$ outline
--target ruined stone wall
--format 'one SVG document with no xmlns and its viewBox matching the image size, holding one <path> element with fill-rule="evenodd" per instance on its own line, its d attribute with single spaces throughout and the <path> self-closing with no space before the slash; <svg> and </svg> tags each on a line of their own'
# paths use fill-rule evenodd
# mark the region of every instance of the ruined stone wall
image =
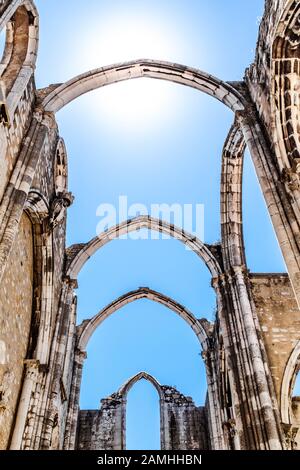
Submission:
<svg viewBox="0 0 300 470">
<path fill-rule="evenodd" d="M 79 412 L 78 431 L 78 441 L 77 448 L 80 450 L 118 450 L 122 449 L 122 397 L 113 396 L 109 398 L 101 401 L 102 405 L 100 410 L 84 410 Z"/>
<path fill-rule="evenodd" d="M 272 88 L 271 77 L 271 62 L 272 46 L 274 38 L 274 33 L 279 20 L 289 0 L 265 0 L 265 10 L 260 25 L 256 51 L 256 56 L 254 62 L 246 72 L 246 79 L 253 102 L 256 103 L 257 109 L 271 137 L 272 134 L 271 123 L 270 119 L 271 113 L 270 101 Z"/>
<path fill-rule="evenodd" d="M 208 437 L 207 414 L 205 407 L 196 407 L 191 397 L 186 397 L 172 387 L 158 385 L 160 400 L 160 424 L 161 446 L 162 450 L 203 450 L 209 448 Z M 101 410 L 83 410 L 79 412 L 77 439 L 77 449 L 82 450 L 118 450 L 126 448 L 126 398 L 128 390 L 125 388 L 105 399 L 101 400 Z"/>
<path fill-rule="evenodd" d="M 164 400 L 162 404 L 162 413 L 164 417 L 163 422 L 164 428 L 162 431 L 164 438 L 165 450 L 204 450 L 209 448 L 207 432 L 207 417 L 205 407 L 196 407 L 193 401 L 190 397 L 186 397 L 173 388 L 165 386 L 161 386 L 164 392 Z"/>
<path fill-rule="evenodd" d="M 292 352 L 300 338 L 300 320 L 299 311 L 291 285 L 290 281 L 287 275 L 281 274 L 252 274 L 250 279 L 258 317 L 261 326 L 263 337 L 278 401 L 280 404 L 280 394 L 284 371 L 289 358 Z"/>
<path fill-rule="evenodd" d="M 5 449 L 7 446 L 22 381 L 23 367 L 23 362 L 26 357 L 31 322 L 33 289 L 33 249 L 32 226 L 28 217 L 24 214 L 21 220 L 19 231 L 12 250 L 0 287 L 0 449 Z"/>
<path fill-rule="evenodd" d="M 0 202 L 3 195 L 4 191 L 16 162 L 22 140 L 29 126 L 31 119 L 33 106 L 35 99 L 35 90 L 34 79 L 31 78 L 19 101 L 13 116 L 10 117 L 10 125 L 8 126 L 0 122 Z"/>
</svg>

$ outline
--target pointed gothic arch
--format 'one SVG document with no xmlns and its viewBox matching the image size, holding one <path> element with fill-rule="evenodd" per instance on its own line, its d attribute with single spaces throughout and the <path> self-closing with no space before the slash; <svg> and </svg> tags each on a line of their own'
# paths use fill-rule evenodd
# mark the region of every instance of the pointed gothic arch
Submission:
<svg viewBox="0 0 300 470">
<path fill-rule="evenodd" d="M 207 245 L 202 242 L 196 237 L 173 225 L 168 222 L 157 219 L 147 215 L 143 215 L 127 220 L 110 228 L 106 231 L 101 233 L 85 244 L 71 246 L 68 250 L 70 257 L 69 263 L 66 269 L 66 276 L 72 279 L 76 279 L 80 271 L 88 259 L 103 246 L 115 239 L 121 236 L 144 228 L 167 234 L 177 239 L 187 246 L 199 256 L 204 262 L 210 271 L 213 277 L 219 276 L 222 272 L 219 262 Z"/>
<path fill-rule="evenodd" d="M 145 372 L 146 371 L 141 371 L 129 379 L 119 388 L 118 393 L 124 397 L 125 399 L 133 386 L 137 383 L 142 380 L 145 380 L 152 384 L 158 393 L 158 394 L 161 400 L 163 397 L 161 386 L 161 385 L 152 375 Z"/>
<path fill-rule="evenodd" d="M 77 348 L 81 351 L 85 351 L 88 343 L 91 337 L 101 323 L 111 315 L 129 303 L 146 298 L 163 305 L 174 312 L 187 322 L 188 325 L 192 328 L 204 350 L 208 349 L 209 343 L 209 339 L 205 330 L 200 320 L 199 320 L 186 308 L 171 298 L 151 289 L 147 287 L 141 287 L 138 289 L 127 293 L 112 302 L 89 320 L 85 320 L 77 329 L 78 333 L 77 338 Z"/>
</svg>

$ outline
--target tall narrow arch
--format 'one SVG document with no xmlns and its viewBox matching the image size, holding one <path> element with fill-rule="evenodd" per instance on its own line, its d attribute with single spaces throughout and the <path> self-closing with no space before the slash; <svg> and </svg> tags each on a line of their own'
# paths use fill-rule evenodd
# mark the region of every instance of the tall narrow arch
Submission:
<svg viewBox="0 0 300 470">
<path fill-rule="evenodd" d="M 153 376 L 149 374 L 144 371 L 141 372 L 133 376 L 124 383 L 119 389 L 118 393 L 121 395 L 126 398 L 131 388 L 138 382 L 142 380 L 145 380 L 151 383 L 157 391 L 160 398 L 161 400 L 163 397 L 161 386 L 159 382 Z"/>
<path fill-rule="evenodd" d="M 68 174 L 67 153 L 66 148 L 64 140 L 60 138 L 57 145 L 55 155 L 55 164 L 54 168 L 55 174 L 54 173 L 55 183 L 55 191 L 57 195 L 63 193 L 67 191 L 68 183 Z"/>
<path fill-rule="evenodd" d="M 163 450 L 165 447 L 164 436 L 163 431 L 165 426 L 164 425 L 165 418 L 164 414 L 163 403 L 165 398 L 163 390 L 161 384 L 150 374 L 144 371 L 142 371 L 129 379 L 122 385 L 118 391 L 118 395 L 123 398 L 122 399 L 122 448 L 125 449 L 127 448 L 127 407 L 128 409 L 127 398 L 129 393 L 134 386 L 140 381 L 145 380 L 154 387 L 158 395 L 159 399 L 159 414 L 160 446 Z"/>
</svg>

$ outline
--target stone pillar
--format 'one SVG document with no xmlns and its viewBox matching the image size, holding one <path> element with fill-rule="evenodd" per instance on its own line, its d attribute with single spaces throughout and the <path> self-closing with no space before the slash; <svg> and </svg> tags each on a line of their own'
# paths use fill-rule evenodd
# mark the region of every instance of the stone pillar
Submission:
<svg viewBox="0 0 300 470">
<path fill-rule="evenodd" d="M 214 281 L 216 289 L 222 291 L 223 303 L 227 307 L 219 312 L 219 317 L 229 369 L 233 380 L 232 387 L 237 432 L 241 440 L 241 448 L 273 450 L 282 448 L 282 438 L 278 423 L 278 411 L 275 407 L 272 395 L 274 391 L 270 389 L 268 377 L 269 373 L 268 366 L 264 358 L 252 304 L 250 300 L 244 271 L 242 267 L 232 268 L 231 272 Z"/>
<path fill-rule="evenodd" d="M 299 210 L 294 211 L 290 196 L 287 192 L 281 176 L 275 163 L 274 155 L 273 155 L 257 120 L 257 116 L 254 107 L 250 106 L 244 111 L 237 113 L 237 119 L 240 125 L 244 135 L 245 141 L 249 149 L 256 172 L 268 209 L 282 252 L 299 307 L 300 309 L 300 221 L 298 215 Z"/>
<path fill-rule="evenodd" d="M 216 371 L 215 367 L 216 363 L 215 353 L 213 349 L 209 349 L 202 352 L 202 357 L 204 361 L 206 369 L 207 383 L 208 390 L 207 394 L 208 422 L 208 426 L 210 430 L 209 435 L 210 447 L 214 450 L 225 450 L 225 445 L 224 438 L 222 430 L 222 426 L 220 402 L 218 394 L 218 383 Z"/>
<path fill-rule="evenodd" d="M 27 198 L 34 176 L 37 165 L 46 144 L 49 145 L 49 129 L 57 128 L 53 117 L 45 116 L 41 113 L 36 112 L 27 135 L 23 142 L 23 146 L 1 202 L 0 209 L 0 281 L 4 272 L 8 257 L 12 248 L 13 242 L 17 233 L 19 224 Z"/>
<path fill-rule="evenodd" d="M 41 434 L 41 448 L 46 450 L 58 448 L 61 440 L 60 433 L 62 414 L 61 380 L 63 376 L 64 359 L 68 342 L 69 331 L 74 299 L 74 288 L 77 287 L 77 281 L 66 278 L 64 280 L 57 321 L 53 342 L 56 346 L 52 351 L 50 361 L 47 397 L 46 413 Z M 57 434 L 55 443 L 52 438 L 54 427 Z"/>
<path fill-rule="evenodd" d="M 85 360 L 87 356 L 86 352 L 78 350 L 76 350 L 75 354 L 73 371 L 71 389 L 69 400 L 68 412 L 67 416 L 66 425 L 63 448 L 66 450 L 74 450 L 76 445 L 77 429 L 78 425 L 79 405 L 81 385 L 83 366 Z"/>
<path fill-rule="evenodd" d="M 29 407 L 30 402 L 36 381 L 39 366 L 39 362 L 35 360 L 24 360 L 25 368 L 25 373 L 21 396 L 19 405 L 13 434 L 10 447 L 11 450 L 21 450 L 23 446 L 23 438 Z"/>
</svg>

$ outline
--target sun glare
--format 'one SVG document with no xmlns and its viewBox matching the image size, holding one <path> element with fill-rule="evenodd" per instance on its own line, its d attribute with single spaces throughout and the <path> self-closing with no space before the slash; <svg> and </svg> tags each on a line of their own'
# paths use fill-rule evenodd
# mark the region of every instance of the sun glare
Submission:
<svg viewBox="0 0 300 470">
<path fill-rule="evenodd" d="M 90 69 L 106 65 L 144 58 L 174 61 L 182 44 L 178 45 L 178 34 L 160 21 L 154 18 L 123 16 L 118 13 L 118 18 L 114 17 L 100 22 L 106 26 L 97 28 L 93 22 L 89 34 L 84 36 L 84 50 L 88 52 L 84 59 Z M 98 110 L 104 119 L 119 124 L 128 131 L 128 127 L 149 125 L 150 120 L 154 123 L 162 122 L 162 118 L 172 117 L 176 100 L 174 86 L 157 80 L 142 78 L 109 86 L 99 90 L 97 102 Z"/>
</svg>

